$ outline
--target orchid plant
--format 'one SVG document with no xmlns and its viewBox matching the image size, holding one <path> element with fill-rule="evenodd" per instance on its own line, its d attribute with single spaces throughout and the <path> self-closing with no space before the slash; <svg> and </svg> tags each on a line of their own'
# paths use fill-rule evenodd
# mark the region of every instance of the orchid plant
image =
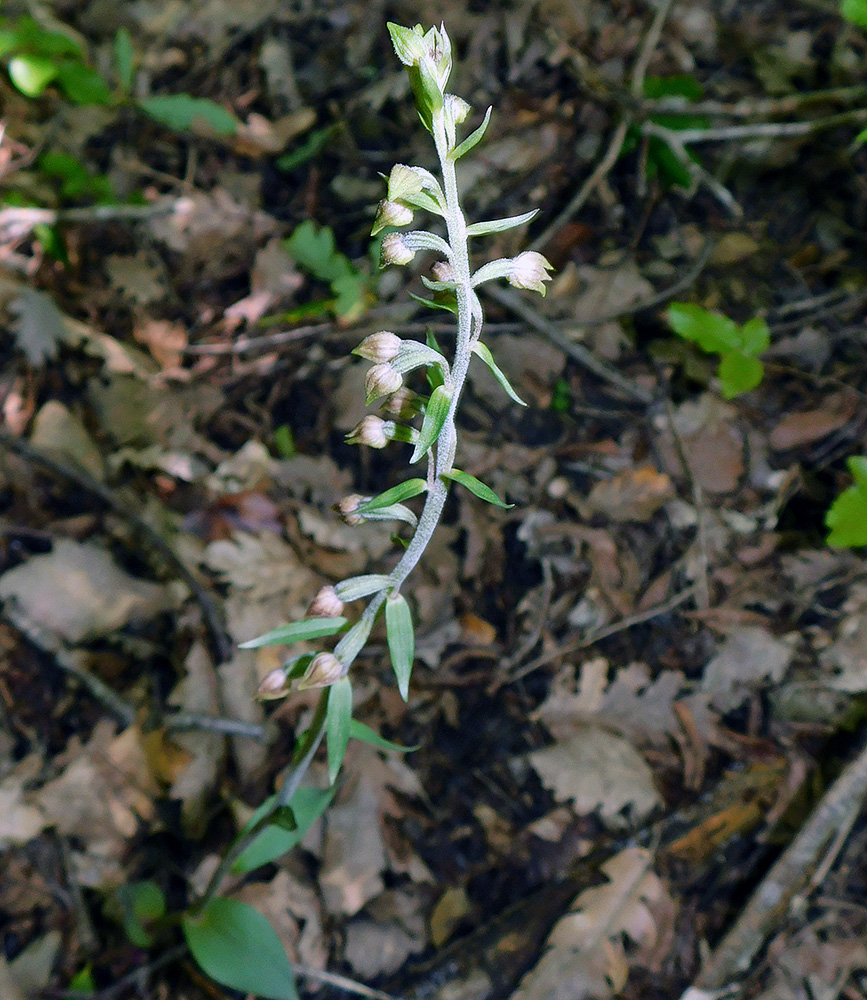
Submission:
<svg viewBox="0 0 867 1000">
<path fill-rule="evenodd" d="M 388 574 L 356 576 L 322 588 L 310 605 L 307 617 L 244 643 L 245 648 L 317 640 L 343 633 L 333 650 L 298 656 L 265 677 L 259 693 L 262 698 L 285 697 L 295 680 L 299 689 L 321 688 L 322 694 L 309 729 L 301 740 L 296 765 L 278 795 L 279 804 L 287 805 L 321 740 L 326 739 L 331 782 L 337 776 L 350 736 L 370 734 L 352 719 L 351 667 L 366 644 L 376 618 L 384 610 L 388 646 L 400 693 L 407 700 L 414 653 L 412 613 L 402 589 L 437 528 L 451 485 L 458 483 L 486 502 L 509 507 L 486 484 L 455 466 L 457 443 L 456 415 L 472 355 L 484 361 L 512 401 L 524 405 L 482 341 L 483 311 L 476 289 L 487 280 L 506 279 L 512 286 L 544 293 L 551 266 L 541 254 L 529 250 L 513 258 L 493 260 L 474 271 L 470 264 L 469 239 L 527 224 L 537 212 L 467 225 L 459 199 L 455 164 L 482 139 L 491 117 L 490 107 L 481 125 L 461 142 L 457 132 L 472 110 L 464 100 L 445 91 L 452 65 L 451 43 L 444 28 L 408 28 L 389 22 L 388 28 L 397 56 L 406 67 L 420 119 L 433 138 L 440 165 L 440 179 L 423 167 L 396 164 L 388 177 L 387 197 L 379 203 L 372 233 L 408 227 L 419 210 L 444 219 L 446 237 L 426 230 L 387 233 L 382 240 L 382 265 L 406 265 L 422 250 L 439 256 L 423 283 L 434 294 L 427 304 L 453 312 L 457 321 L 456 345 L 450 360 L 429 334 L 426 343 L 403 339 L 388 330 L 367 336 L 353 352 L 372 363 L 365 380 L 367 405 L 384 398 L 382 416 L 367 414 L 347 437 L 350 442 L 381 449 L 394 440 L 412 445 L 410 466 L 427 459 L 427 475 L 411 478 L 376 496 L 349 495 L 337 505 L 344 521 L 357 526 L 369 520 L 394 520 L 408 523 L 414 531 L 395 567 Z M 426 369 L 429 392 L 422 395 L 406 386 L 403 379 L 416 369 Z M 345 615 L 346 605 L 364 599 L 368 602 L 353 624 Z M 423 494 L 423 507 L 418 517 L 404 502 Z"/>
</svg>

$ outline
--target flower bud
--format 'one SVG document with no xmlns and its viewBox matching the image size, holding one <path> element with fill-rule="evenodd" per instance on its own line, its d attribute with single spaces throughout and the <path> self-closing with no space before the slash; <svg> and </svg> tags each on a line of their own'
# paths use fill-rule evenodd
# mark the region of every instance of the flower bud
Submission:
<svg viewBox="0 0 867 1000">
<path fill-rule="evenodd" d="M 284 668 L 275 668 L 265 675 L 260 684 L 258 689 L 257 696 L 258 700 L 273 700 L 285 697 L 289 691 L 289 686 Z"/>
<path fill-rule="evenodd" d="M 406 386 L 401 386 L 398 390 L 388 396 L 381 405 L 381 410 L 388 415 L 399 419 L 408 420 L 422 412 L 423 397 Z"/>
<path fill-rule="evenodd" d="M 431 268 L 431 272 L 435 280 L 445 282 L 455 282 L 455 277 L 452 266 L 446 261 L 436 261 Z"/>
<path fill-rule="evenodd" d="M 388 363 L 374 365 L 366 374 L 365 378 L 366 400 L 367 405 L 380 397 L 394 392 L 401 387 L 403 379 L 400 373 Z"/>
<path fill-rule="evenodd" d="M 364 417 L 346 437 L 347 444 L 361 444 L 378 449 L 383 448 L 393 439 L 395 427 L 393 421 L 386 421 L 375 415 L 369 414 Z"/>
<path fill-rule="evenodd" d="M 388 331 L 380 331 L 366 337 L 352 352 L 354 354 L 378 364 L 390 361 L 398 354 L 402 341 L 395 334 Z"/>
<path fill-rule="evenodd" d="M 548 262 L 544 256 L 534 251 L 526 251 L 511 260 L 511 271 L 508 277 L 509 283 L 515 287 L 539 292 L 544 297 L 546 293 L 544 282 L 551 280 L 551 276 L 545 272 L 553 269 L 552 265 Z"/>
<path fill-rule="evenodd" d="M 472 108 L 467 102 L 458 96 L 449 94 L 445 96 L 445 100 L 448 110 L 452 117 L 453 122 L 458 123 L 464 122 L 471 112 Z"/>
<path fill-rule="evenodd" d="M 307 617 L 337 617 L 341 615 L 345 604 L 338 596 L 333 586 L 327 585 L 320 589 L 309 606 L 307 612 Z"/>
<path fill-rule="evenodd" d="M 357 510 L 368 498 L 355 494 L 351 494 L 339 501 L 336 508 L 342 520 L 347 524 L 352 526 L 356 526 L 364 522 L 365 518 L 355 513 Z"/>
<path fill-rule="evenodd" d="M 401 227 L 408 225 L 412 222 L 414 213 L 410 207 L 400 203 L 384 199 L 379 202 L 371 234 L 374 236 L 387 226 Z"/>
<path fill-rule="evenodd" d="M 409 263 L 415 257 L 415 252 L 409 247 L 401 234 L 393 233 L 385 236 L 381 246 L 381 262 L 383 266 L 391 264 L 403 266 Z"/>
<path fill-rule="evenodd" d="M 343 674 L 343 664 L 334 654 L 325 652 L 315 655 L 298 685 L 299 690 L 327 687 L 335 683 Z"/>
</svg>

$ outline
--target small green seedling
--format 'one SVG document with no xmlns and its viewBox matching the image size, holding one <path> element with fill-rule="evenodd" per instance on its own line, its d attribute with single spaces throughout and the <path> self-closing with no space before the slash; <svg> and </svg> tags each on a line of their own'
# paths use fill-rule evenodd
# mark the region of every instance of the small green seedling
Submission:
<svg viewBox="0 0 867 1000">
<path fill-rule="evenodd" d="M 759 386 L 764 374 L 764 366 L 759 357 L 770 345 L 770 331 L 764 320 L 756 317 L 741 326 L 722 314 L 688 303 L 671 303 L 666 314 L 668 323 L 679 336 L 696 344 L 703 352 L 720 355 L 718 374 L 723 396 L 730 399 Z"/>
<path fill-rule="evenodd" d="M 834 547 L 856 547 L 867 546 L 867 456 L 851 456 L 846 463 L 853 478 L 853 483 L 840 494 L 826 513 L 825 523 L 829 530 L 827 543 Z"/>
<path fill-rule="evenodd" d="M 313 221 L 305 221 L 300 224 L 285 242 L 286 249 L 299 266 L 319 280 L 328 284 L 334 297 L 328 303 L 320 303 L 311 311 L 313 315 L 329 310 L 345 321 L 357 320 L 366 309 L 371 292 L 371 279 L 358 269 L 344 254 L 337 250 L 333 231 L 328 226 L 318 227 Z"/>
</svg>

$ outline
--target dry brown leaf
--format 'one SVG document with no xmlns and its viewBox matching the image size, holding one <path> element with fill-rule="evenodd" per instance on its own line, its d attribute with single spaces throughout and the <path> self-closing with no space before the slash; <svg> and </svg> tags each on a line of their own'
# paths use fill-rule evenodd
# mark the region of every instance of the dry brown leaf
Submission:
<svg viewBox="0 0 867 1000">
<path fill-rule="evenodd" d="M 101 452 L 86 429 L 83 423 L 61 403 L 55 400 L 49 400 L 40 409 L 36 415 L 31 433 L 30 444 L 42 452 L 53 453 L 73 462 L 99 482 L 106 477 Z"/>
<path fill-rule="evenodd" d="M 188 340 L 185 327 L 180 323 L 163 320 L 144 318 L 137 322 L 134 329 L 135 339 L 148 347 L 154 358 L 164 370 L 178 369 L 182 363 L 184 350 L 187 346 Z"/>
<path fill-rule="evenodd" d="M 649 465 L 636 468 L 628 468 L 609 479 L 596 483 L 585 501 L 591 514 L 600 514 L 613 521 L 620 522 L 632 521 L 643 522 L 649 521 L 664 504 L 675 495 L 674 487 L 668 474 L 658 472 Z"/>
<path fill-rule="evenodd" d="M 846 425 L 856 411 L 853 394 L 839 393 L 825 400 L 821 409 L 810 410 L 787 414 L 776 424 L 770 434 L 770 443 L 772 448 L 779 451 L 795 448 L 817 441 Z"/>
<path fill-rule="evenodd" d="M 711 696 L 711 704 L 720 711 L 730 711 L 740 706 L 749 696 L 751 692 L 766 686 L 768 682 L 777 683 L 781 681 L 793 659 L 795 651 L 794 637 L 778 639 L 765 629 L 758 627 L 743 627 L 729 636 L 719 651 L 705 667 L 700 686 L 701 690 Z"/>
<path fill-rule="evenodd" d="M 536 967 L 524 977 L 510 1000 L 601 1000 L 621 991 L 626 984 L 629 965 L 624 938 L 644 952 L 651 952 L 659 939 L 668 936 L 673 919 L 674 906 L 663 883 L 651 870 L 652 856 L 641 848 L 628 848 L 606 862 L 602 869 L 610 881 L 584 891 L 575 899 L 570 912 L 556 923 L 547 941 L 547 949 Z"/>
</svg>

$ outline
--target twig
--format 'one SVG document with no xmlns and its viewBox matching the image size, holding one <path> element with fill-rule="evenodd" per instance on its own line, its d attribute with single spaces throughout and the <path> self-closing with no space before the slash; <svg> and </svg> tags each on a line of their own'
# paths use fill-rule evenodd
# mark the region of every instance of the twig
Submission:
<svg viewBox="0 0 867 1000">
<path fill-rule="evenodd" d="M 112 491 L 87 473 L 58 460 L 36 449 L 27 442 L 0 428 L 0 447 L 4 447 L 28 461 L 40 465 L 51 473 L 74 483 L 82 489 L 99 498 L 124 519 L 166 560 L 191 591 L 200 608 L 211 643 L 213 656 L 218 664 L 226 661 L 231 657 L 234 646 L 226 631 L 218 606 L 205 587 L 168 544 L 147 522 L 117 499 Z"/>
<path fill-rule="evenodd" d="M 166 716 L 164 722 L 167 731 L 183 731 L 194 730 L 214 732 L 219 734 L 248 737 L 255 740 L 262 741 L 266 739 L 266 731 L 264 726 L 246 721 L 190 712 L 174 712 Z"/>
<path fill-rule="evenodd" d="M 131 987 L 139 986 L 141 996 L 147 977 L 154 972 L 172 963 L 188 954 L 187 945 L 179 945 L 167 950 L 154 960 L 134 969 L 106 987 L 97 991 L 67 990 L 53 994 L 62 1000 L 115 1000 Z"/>
<path fill-rule="evenodd" d="M 867 109 L 854 109 L 823 118 L 800 122 L 756 123 L 751 124 L 677 130 L 672 130 L 651 122 L 644 123 L 642 127 L 645 134 L 657 136 L 669 144 L 689 145 L 707 142 L 739 141 L 762 138 L 778 138 L 795 137 L 815 134 L 841 125 L 860 124 L 867 121 Z"/>
<path fill-rule="evenodd" d="M 22 238 L 39 225 L 55 225 L 65 223 L 101 223 L 117 221 L 143 221 L 188 210 L 193 204 L 187 197 L 156 202 L 147 206 L 129 205 L 99 205 L 81 208 L 52 209 L 29 207 L 13 207 L 0 210 L 0 241 L 14 241 Z"/>
<path fill-rule="evenodd" d="M 484 289 L 484 293 L 526 321 L 572 359 L 604 380 L 614 385 L 630 398 L 644 404 L 650 403 L 653 397 L 648 391 L 640 388 L 620 374 L 616 369 L 596 357 L 589 349 L 566 338 L 551 322 L 540 315 L 536 309 L 510 290 L 487 284 Z"/>
<path fill-rule="evenodd" d="M 766 99 L 746 98 L 731 103 L 711 100 L 689 101 L 683 98 L 664 98 L 653 101 L 644 100 L 640 110 L 648 115 L 671 113 L 684 113 L 700 115 L 712 115 L 752 119 L 795 114 L 812 105 L 828 103 L 853 104 L 867 102 L 867 85 L 855 85 L 807 92 Z"/>
<path fill-rule="evenodd" d="M 809 883 L 811 872 L 815 870 L 820 857 L 839 829 L 844 827 L 853 809 L 862 809 L 867 793 L 867 743 L 844 770 L 826 793 L 808 820 L 750 898 L 734 925 L 725 936 L 691 988 L 683 995 L 682 1000 L 704 996 L 729 985 L 747 972 L 755 956 Z"/>
<path fill-rule="evenodd" d="M 336 987 L 350 993 L 372 1000 L 400 1000 L 400 998 L 388 993 L 368 987 L 363 984 L 344 976 L 316 969 L 302 965 L 294 965 L 293 969 L 298 976 Z"/>
<path fill-rule="evenodd" d="M 63 872 L 63 879 L 74 916 L 78 941 L 84 954 L 91 955 L 95 952 L 98 946 L 98 941 L 87 905 L 83 895 L 82 888 L 73 872 L 73 867 L 68 843 L 63 835 L 57 832 L 54 838 L 59 856 Z"/>
</svg>

